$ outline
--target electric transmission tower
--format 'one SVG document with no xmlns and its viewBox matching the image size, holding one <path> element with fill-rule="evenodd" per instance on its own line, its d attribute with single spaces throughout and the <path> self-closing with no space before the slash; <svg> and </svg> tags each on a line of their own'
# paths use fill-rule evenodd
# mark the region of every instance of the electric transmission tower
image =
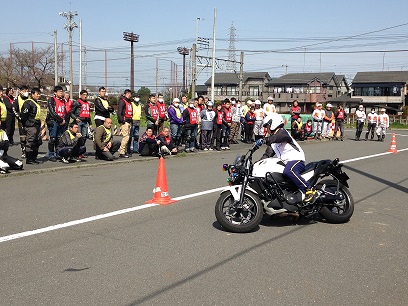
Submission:
<svg viewBox="0 0 408 306">
<path fill-rule="evenodd" d="M 229 72 L 235 72 L 236 70 L 236 57 L 235 50 L 236 52 L 235 45 L 235 38 L 236 34 L 235 33 L 236 29 L 232 23 L 230 30 L 230 34 L 229 47 L 228 55 L 227 70 Z"/>
</svg>

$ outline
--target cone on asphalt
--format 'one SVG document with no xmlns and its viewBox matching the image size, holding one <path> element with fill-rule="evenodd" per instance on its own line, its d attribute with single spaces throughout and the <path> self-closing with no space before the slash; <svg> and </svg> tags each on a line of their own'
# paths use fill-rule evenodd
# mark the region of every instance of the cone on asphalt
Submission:
<svg viewBox="0 0 408 306">
<path fill-rule="evenodd" d="M 158 174 L 157 176 L 156 185 L 153 191 L 154 195 L 152 199 L 148 201 L 146 201 L 146 204 L 150 204 L 155 203 L 153 204 L 167 205 L 176 202 L 176 200 L 172 200 L 169 196 L 168 191 L 168 186 L 167 182 L 165 165 L 164 158 L 160 156 L 159 163 Z"/>
<path fill-rule="evenodd" d="M 393 153 L 398 153 L 398 151 L 396 145 L 396 137 L 394 132 L 392 135 L 392 139 L 390 145 L 390 149 L 387 151 Z"/>
</svg>

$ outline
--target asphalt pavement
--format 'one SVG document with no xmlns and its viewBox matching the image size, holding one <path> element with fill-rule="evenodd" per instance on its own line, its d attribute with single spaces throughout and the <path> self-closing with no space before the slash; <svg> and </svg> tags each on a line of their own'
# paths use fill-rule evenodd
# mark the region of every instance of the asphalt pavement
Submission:
<svg viewBox="0 0 408 306">
<path fill-rule="evenodd" d="M 232 162 L 237 154 L 246 152 L 247 144 L 231 145 L 231 151 L 190 153 L 165 159 L 169 194 L 173 198 L 191 196 L 166 206 L 144 207 L 145 201 L 152 198 L 156 180 L 158 159 L 133 156 L 127 160 L 118 160 L 108 163 L 89 157 L 86 161 L 68 165 L 48 162 L 38 166 L 29 165 L 21 173 L 1 177 L 0 226 L 0 305 L 311 305 L 406 305 L 408 298 L 407 261 L 408 247 L 407 212 L 408 178 L 406 167 L 408 151 L 352 161 L 360 157 L 387 152 L 392 137 L 388 134 L 385 142 L 347 141 L 301 142 L 308 161 L 338 157 L 345 162 L 344 169 L 350 177 L 350 188 L 356 204 L 355 213 L 348 224 L 335 225 L 319 222 L 299 221 L 296 225 L 284 219 L 271 219 L 266 216 L 258 230 L 245 234 L 235 234 L 224 231 L 215 220 L 214 207 L 219 191 L 199 196 L 193 194 L 227 185 L 227 174 L 220 169 L 223 163 Z M 390 131 L 397 133 L 397 149 L 408 149 L 408 131 Z M 2 237 L 27 232 L 27 236 L 3 242 Z M 108 216 L 109 213 L 138 207 L 120 214 Z M 67 221 L 90 220 L 68 226 Z M 48 229 L 42 233 L 29 232 L 38 229 Z M 262 147 L 254 157 L 261 157 Z M 352 138 L 353 131 L 348 131 L 348 138 Z M 103 215 L 108 217 L 91 219 Z"/>
</svg>

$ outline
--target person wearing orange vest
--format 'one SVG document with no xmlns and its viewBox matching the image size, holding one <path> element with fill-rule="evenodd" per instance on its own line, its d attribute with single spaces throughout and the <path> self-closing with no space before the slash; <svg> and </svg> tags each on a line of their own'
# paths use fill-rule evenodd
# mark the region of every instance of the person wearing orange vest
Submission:
<svg viewBox="0 0 408 306">
<path fill-rule="evenodd" d="M 253 133 L 254 127 L 256 120 L 255 106 L 253 105 L 251 105 L 245 116 L 245 138 L 243 142 L 246 143 L 252 143 L 253 141 Z"/>
<path fill-rule="evenodd" d="M 380 110 L 380 114 L 378 116 L 378 125 L 376 133 L 378 138 L 378 141 L 384 141 L 387 129 L 389 128 L 389 117 L 385 112 L 385 108 L 381 108 Z"/>
<path fill-rule="evenodd" d="M 118 121 L 121 126 L 120 130 L 122 135 L 122 139 L 121 144 L 119 151 L 119 158 L 129 158 L 130 155 L 126 154 L 127 148 L 128 143 L 130 138 L 130 132 L 132 124 L 133 110 L 132 102 L 131 97 L 131 89 L 126 89 L 120 99 L 119 98 L 117 115 L 118 117 Z"/>
<path fill-rule="evenodd" d="M 81 133 L 78 132 L 79 126 L 75 121 L 69 124 L 69 129 L 64 132 L 61 137 L 59 144 L 57 148 L 57 152 L 62 159 L 62 162 L 67 164 L 71 162 L 76 162 L 80 156 L 84 155 L 86 151 L 85 140 Z"/>
<path fill-rule="evenodd" d="M 48 128 L 50 138 L 48 144 L 48 152 L 49 160 L 53 162 L 57 162 L 57 157 L 55 154 L 56 149 L 59 143 L 59 139 L 65 130 L 66 128 L 66 123 L 65 119 L 66 117 L 66 113 L 65 102 L 63 98 L 63 88 L 60 86 L 54 86 L 54 95 L 48 99 L 47 106 L 48 111 L 46 121 Z"/>
<path fill-rule="evenodd" d="M 199 114 L 192 101 L 190 101 L 189 106 L 188 108 L 183 111 L 183 115 L 185 132 L 186 139 L 185 146 L 185 152 L 193 152 L 195 151 L 195 147 L 196 135 L 198 124 L 198 120 Z"/>
<path fill-rule="evenodd" d="M 164 124 L 164 123 L 168 118 L 167 107 L 165 103 L 163 94 L 158 94 L 158 98 L 156 104 L 157 107 L 159 112 L 159 123 L 157 126 L 157 132 L 158 134 L 162 132 Z"/>
<path fill-rule="evenodd" d="M 27 142 L 26 147 L 26 164 L 38 164 L 43 163 L 37 159 L 39 146 L 43 143 L 42 142 L 40 135 L 41 120 L 40 119 L 41 110 L 38 101 L 41 96 L 41 92 L 39 88 L 33 88 L 31 91 L 31 96 L 25 100 L 21 108 L 20 113 L 21 122 L 26 134 L 26 138 Z"/>
<path fill-rule="evenodd" d="M 222 104 L 217 104 L 216 106 L 215 115 L 213 121 L 213 132 L 211 142 L 211 147 L 218 151 L 222 150 L 221 149 L 221 138 L 222 134 L 223 118 L 224 115 L 222 111 Z M 215 142 L 215 148 L 214 145 L 214 140 Z"/>
<path fill-rule="evenodd" d="M 71 114 L 74 102 L 70 97 L 70 93 L 69 92 L 65 92 L 64 94 L 65 108 L 66 113 L 65 118 L 65 125 L 66 125 L 65 129 L 68 129 L 69 121 L 70 123 Z"/>
<path fill-rule="evenodd" d="M 378 115 L 375 111 L 375 108 L 372 108 L 370 113 L 368 114 L 367 115 L 367 131 L 365 136 L 365 140 L 366 142 L 371 131 L 371 140 L 373 140 L 374 136 L 374 135 L 378 121 Z"/>
</svg>

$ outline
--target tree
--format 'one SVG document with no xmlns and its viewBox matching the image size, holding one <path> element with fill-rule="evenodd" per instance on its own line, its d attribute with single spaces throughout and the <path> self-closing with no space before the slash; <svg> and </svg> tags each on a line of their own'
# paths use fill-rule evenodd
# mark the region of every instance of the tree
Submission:
<svg viewBox="0 0 408 306">
<path fill-rule="evenodd" d="M 138 93 L 140 97 L 140 101 L 145 102 L 147 101 L 151 92 L 149 88 L 145 87 L 141 87 L 137 92 Z"/>
<path fill-rule="evenodd" d="M 45 87 L 54 85 L 54 50 L 52 45 L 44 48 L 35 48 L 32 50 L 21 49 L 13 47 L 10 52 L 10 57 L 5 58 L 0 56 L 0 79 L 5 83 L 11 84 L 13 86 L 18 87 L 25 85 L 32 87 L 44 88 Z"/>
</svg>

